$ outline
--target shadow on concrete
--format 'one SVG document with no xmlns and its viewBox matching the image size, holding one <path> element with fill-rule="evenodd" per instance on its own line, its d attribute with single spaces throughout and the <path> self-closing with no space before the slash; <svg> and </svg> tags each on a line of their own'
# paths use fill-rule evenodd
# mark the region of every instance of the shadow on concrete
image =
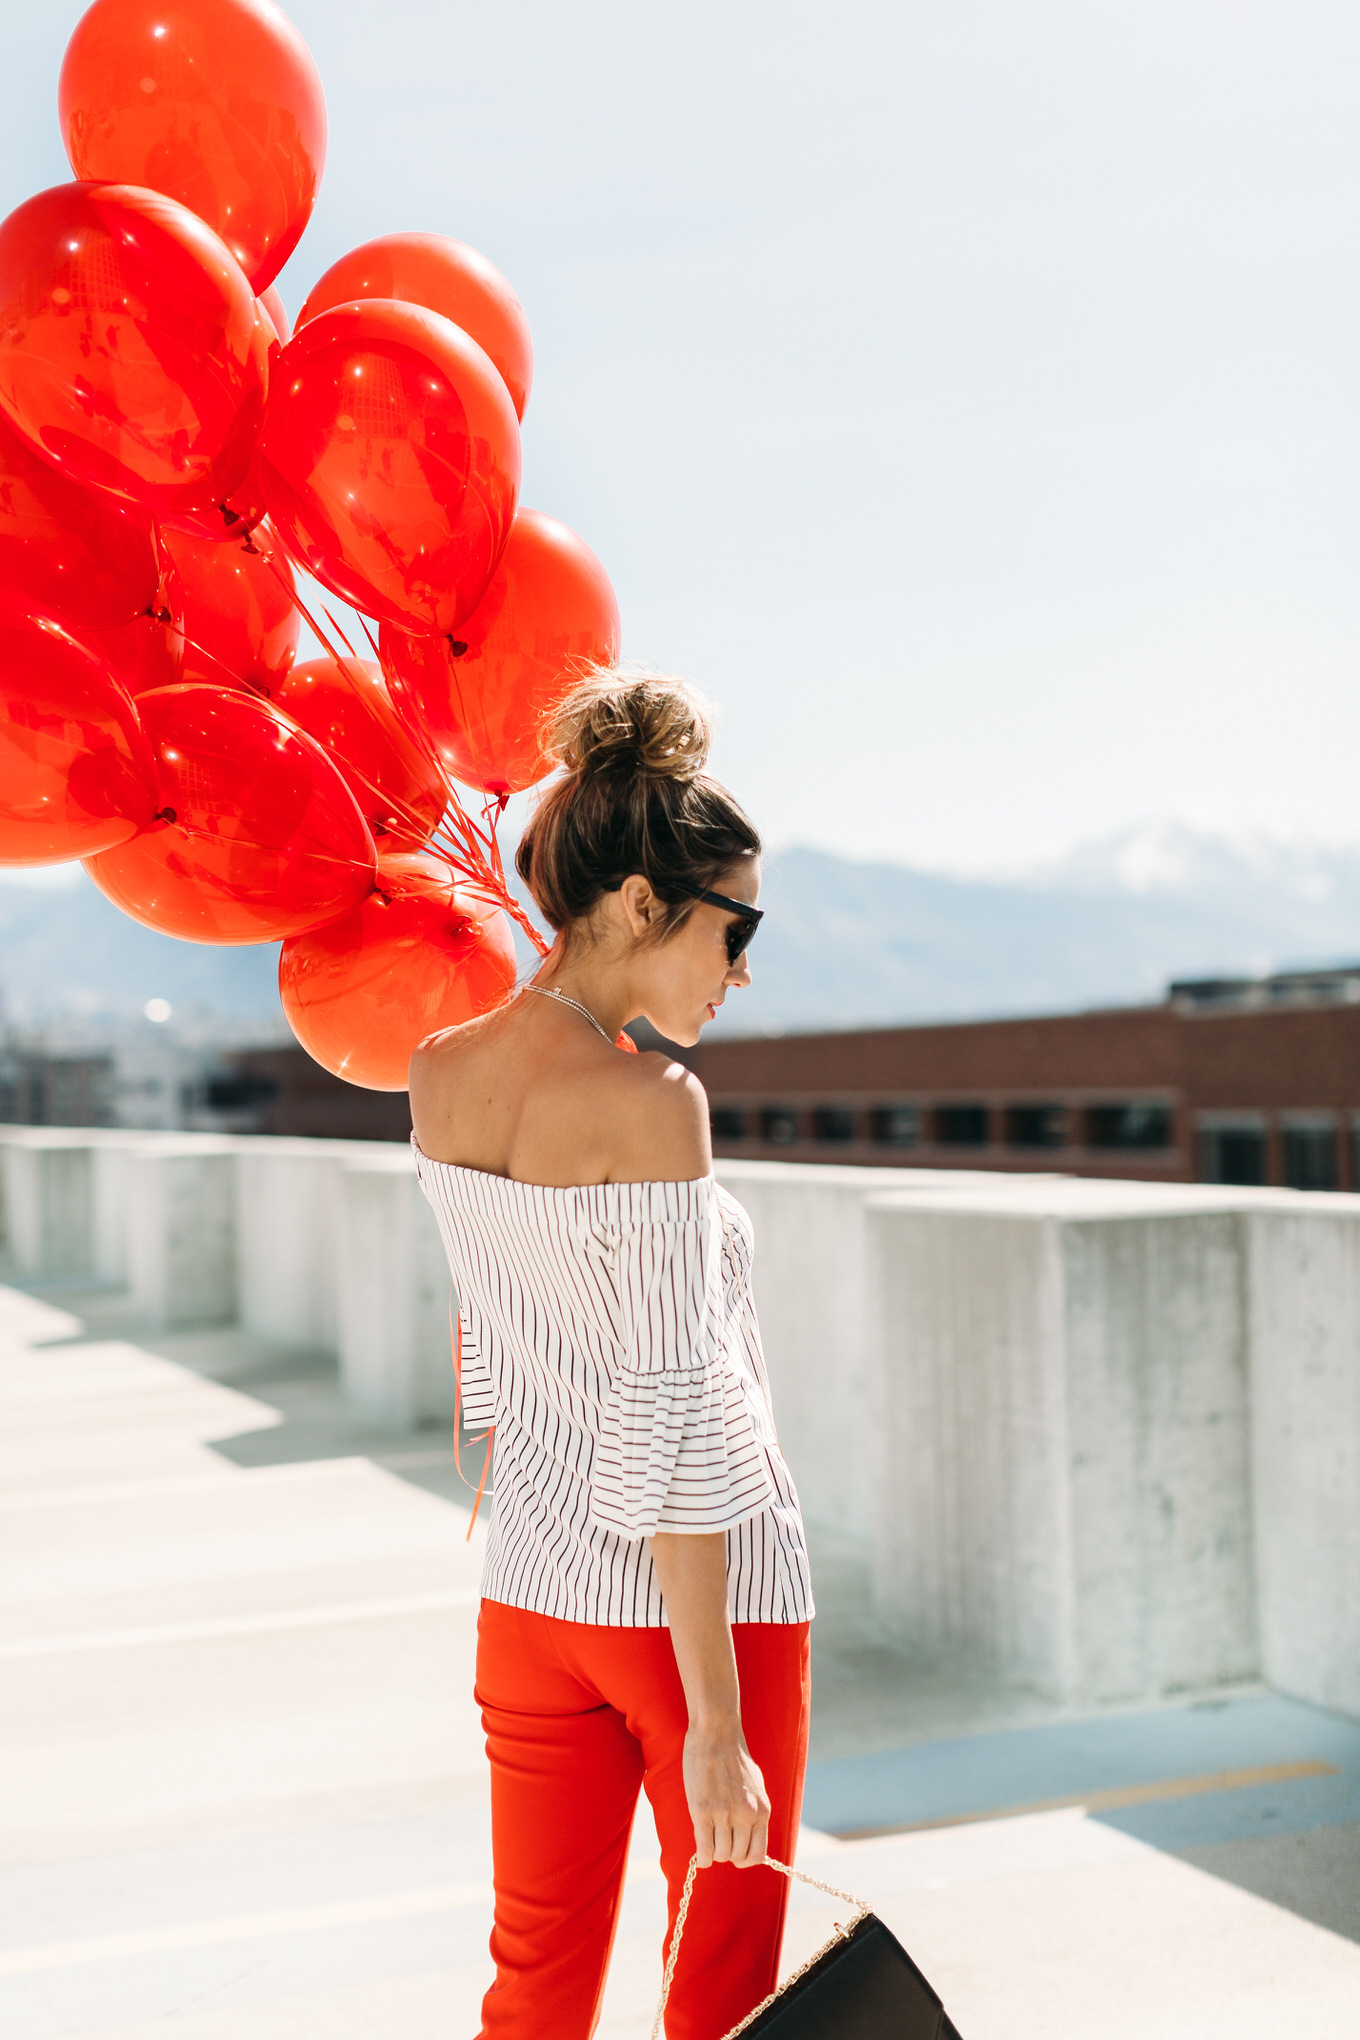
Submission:
<svg viewBox="0 0 1360 2040">
<path fill-rule="evenodd" d="M 1360 1944 L 1360 1821 L 1294 1833 L 1225 1841 L 1174 1851 L 1181 1859 Z"/>
<path fill-rule="evenodd" d="M 818 1615 L 814 1630 L 813 1720 L 805 1818 L 809 1825 L 843 1833 L 939 1825 L 1091 1795 L 1091 1816 L 1351 1940 L 1360 1942 L 1360 1725 L 1262 1692 L 1237 1692 L 1120 1714 L 1073 1716 L 1038 1694 L 997 1687 L 953 1669 L 917 1663 L 881 1639 L 874 1626 L 866 1552 L 853 1539 L 809 1525 Z M 280 1419 L 209 1443 L 224 1459 L 245 1468 L 364 1456 L 413 1486 L 470 1509 L 486 1446 L 464 1437 L 456 1462 L 450 1425 L 398 1431 L 354 1409 L 342 1396 L 335 1356 L 260 1338 L 233 1326 L 165 1332 L 140 1322 L 121 1293 L 60 1285 L 32 1285 L 29 1296 L 79 1315 L 80 1329 L 50 1344 L 119 1338 L 254 1398 Z M 1123 1809 L 1099 1804 L 1101 1794 L 1256 1767 L 1275 1771 L 1311 1761 L 1330 1769 L 1142 1801 Z"/>
<path fill-rule="evenodd" d="M 470 1508 L 480 1479 L 487 1445 L 464 1433 L 454 1454 L 452 1425 L 432 1422 L 413 1429 L 391 1427 L 354 1408 L 343 1396 L 334 1355 L 252 1339 L 235 1330 L 154 1336 L 143 1341 L 146 1349 L 231 1385 L 278 1412 L 280 1423 L 211 1441 L 210 1448 L 236 1465 L 250 1468 L 356 1456 L 368 1458 L 404 1480 L 447 1501 Z"/>
</svg>

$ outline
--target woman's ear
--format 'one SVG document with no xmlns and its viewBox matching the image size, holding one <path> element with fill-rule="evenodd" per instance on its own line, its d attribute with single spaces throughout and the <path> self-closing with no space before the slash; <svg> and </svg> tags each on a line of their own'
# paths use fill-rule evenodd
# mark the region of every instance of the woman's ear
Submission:
<svg viewBox="0 0 1360 2040">
<path fill-rule="evenodd" d="M 640 938 L 654 928 L 665 913 L 664 903 L 660 901 L 648 879 L 641 875 L 631 875 L 623 880 L 619 893 L 620 903 L 627 926 L 635 938 Z"/>
</svg>

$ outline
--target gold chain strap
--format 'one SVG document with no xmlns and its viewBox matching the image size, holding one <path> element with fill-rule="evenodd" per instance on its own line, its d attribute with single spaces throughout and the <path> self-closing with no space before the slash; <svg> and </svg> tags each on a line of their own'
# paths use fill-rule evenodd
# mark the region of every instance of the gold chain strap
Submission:
<svg viewBox="0 0 1360 2040">
<path fill-rule="evenodd" d="M 843 1899 L 856 1909 L 856 1916 L 849 1929 L 837 1923 L 834 1934 L 774 1991 L 759 2003 L 735 2026 L 722 2036 L 722 2040 L 736 2040 L 762 2013 L 812 1969 L 837 1942 L 848 1939 L 853 1929 L 872 1910 L 867 1903 L 840 1889 L 767 1856 L 764 1864 L 788 1877 L 796 1879 L 828 1895 Z M 698 1867 L 697 1853 L 690 1861 L 677 1914 L 676 1923 L 664 1972 L 661 1997 L 650 2040 L 659 2040 Z"/>
</svg>

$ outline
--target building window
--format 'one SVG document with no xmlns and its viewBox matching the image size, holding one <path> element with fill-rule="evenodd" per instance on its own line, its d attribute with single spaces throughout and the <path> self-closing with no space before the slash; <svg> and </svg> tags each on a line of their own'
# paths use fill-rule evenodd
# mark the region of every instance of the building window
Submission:
<svg viewBox="0 0 1360 2040">
<path fill-rule="evenodd" d="M 796 1112 L 791 1108 L 783 1107 L 771 1107 L 760 1111 L 760 1137 L 767 1143 L 780 1146 L 790 1145 L 798 1140 L 799 1135 Z"/>
<path fill-rule="evenodd" d="M 1232 1185 L 1261 1185 L 1267 1181 L 1267 1144 L 1264 1127 L 1224 1126 L 1203 1128 L 1200 1135 L 1200 1174 L 1204 1182 Z"/>
<path fill-rule="evenodd" d="M 1067 1136 L 1067 1116 L 1063 1107 L 1056 1105 L 1022 1105 L 1009 1108 L 1005 1116 L 1005 1139 L 1007 1144 L 1019 1148 L 1055 1148 L 1065 1145 Z"/>
<path fill-rule="evenodd" d="M 246 1073 L 236 1073 L 207 1079 L 204 1091 L 204 1103 L 210 1112 L 238 1112 L 275 1100 L 280 1088 L 277 1078 Z"/>
<path fill-rule="evenodd" d="M 855 1136 L 855 1117 L 852 1109 L 839 1107 L 822 1107 L 815 1110 L 813 1117 L 814 1139 L 823 1142 L 851 1142 Z"/>
<path fill-rule="evenodd" d="M 716 1107 L 711 1109 L 710 1116 L 711 1135 L 714 1140 L 733 1141 L 745 1139 L 746 1133 L 746 1114 L 736 1107 Z"/>
<path fill-rule="evenodd" d="M 1171 1145 L 1171 1110 L 1162 1104 L 1125 1103 L 1089 1107 L 1086 1114 L 1087 1145 L 1095 1148 L 1116 1149 L 1165 1149 Z"/>
<path fill-rule="evenodd" d="M 988 1136 L 988 1111 L 984 1105 L 955 1105 L 938 1107 L 935 1114 L 935 1138 L 940 1144 L 966 1146 L 986 1145 Z"/>
<path fill-rule="evenodd" d="M 872 1136 L 875 1142 L 898 1146 L 913 1146 L 920 1142 L 920 1114 L 915 1106 L 894 1106 L 876 1109 L 871 1116 Z"/>
<path fill-rule="evenodd" d="M 1286 1123 L 1283 1129 L 1283 1159 L 1284 1181 L 1289 1188 L 1308 1191 L 1331 1191 L 1337 1188 L 1336 1133 L 1332 1123 Z"/>
</svg>

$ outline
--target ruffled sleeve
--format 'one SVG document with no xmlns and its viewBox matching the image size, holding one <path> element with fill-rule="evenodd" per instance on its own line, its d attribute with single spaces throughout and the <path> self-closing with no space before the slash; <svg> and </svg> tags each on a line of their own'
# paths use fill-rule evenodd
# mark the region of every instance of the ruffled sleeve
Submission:
<svg viewBox="0 0 1360 2040">
<path fill-rule="evenodd" d="M 724 1303 L 721 1224 L 710 1184 L 683 1185 L 694 1211 L 674 1217 L 651 1217 L 623 1228 L 611 1252 L 618 1289 L 620 1348 L 591 1475 L 591 1517 L 603 1526 L 631 1540 L 662 1531 L 697 1534 L 725 1531 L 766 1509 L 776 1494 L 766 1453 L 756 1437 Z"/>
<path fill-rule="evenodd" d="M 492 1379 L 482 1351 L 480 1341 L 472 1327 L 468 1312 L 460 1307 L 458 1315 L 458 1325 L 461 1341 L 459 1357 L 461 1425 L 470 1430 L 496 1426 L 498 1420 Z"/>
</svg>

